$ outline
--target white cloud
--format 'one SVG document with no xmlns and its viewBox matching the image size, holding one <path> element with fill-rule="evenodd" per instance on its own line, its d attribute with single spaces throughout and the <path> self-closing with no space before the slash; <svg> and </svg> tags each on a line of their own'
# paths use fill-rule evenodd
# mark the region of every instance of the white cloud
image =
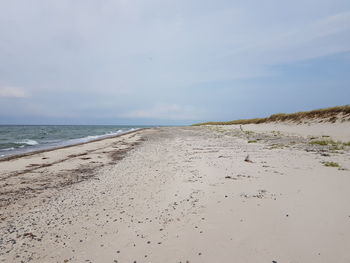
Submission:
<svg viewBox="0 0 350 263">
<path fill-rule="evenodd" d="M 143 119 L 143 118 L 150 119 L 155 119 L 178 120 L 193 120 L 199 118 L 200 111 L 191 106 L 182 105 L 176 104 L 157 104 L 147 109 L 143 109 L 130 111 L 123 114 L 118 117 L 128 118 Z"/>
<path fill-rule="evenodd" d="M 13 87 L 7 86 L 5 87 L 0 87 L 0 98 L 25 98 L 30 97 L 29 93 L 23 89 L 17 87 Z"/>
</svg>

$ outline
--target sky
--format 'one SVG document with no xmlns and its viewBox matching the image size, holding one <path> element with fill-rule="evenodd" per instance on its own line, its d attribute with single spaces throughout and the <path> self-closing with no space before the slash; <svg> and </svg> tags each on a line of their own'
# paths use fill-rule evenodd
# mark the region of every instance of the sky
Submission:
<svg viewBox="0 0 350 263">
<path fill-rule="evenodd" d="M 301 111 L 346 104 L 350 103 L 350 0 L 210 0 L 49 0 L 0 0 L 0 124 L 142 124 L 177 125 L 208 121 L 219 121 L 268 116 L 273 113 Z"/>
</svg>

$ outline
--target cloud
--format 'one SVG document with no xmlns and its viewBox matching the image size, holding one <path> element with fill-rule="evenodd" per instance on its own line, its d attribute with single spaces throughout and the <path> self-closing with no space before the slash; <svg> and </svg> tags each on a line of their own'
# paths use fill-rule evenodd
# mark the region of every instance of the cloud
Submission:
<svg viewBox="0 0 350 263">
<path fill-rule="evenodd" d="M 186 119 L 197 116 L 209 117 L 193 108 L 202 106 L 207 112 L 215 112 L 219 115 L 229 114 L 230 100 L 240 97 L 253 97 L 263 87 L 278 85 L 281 89 L 303 74 L 303 68 L 293 75 L 284 68 L 292 64 L 303 63 L 307 60 L 317 60 L 318 65 L 331 65 L 320 61 L 329 56 L 350 52 L 350 0 L 300 0 L 290 1 L 268 0 L 261 1 L 195 0 L 171 0 L 167 1 L 153 0 L 108 0 L 101 3 L 93 0 L 29 1 L 13 0 L 0 2 L 0 84 L 11 84 L 25 87 L 25 91 L 17 88 L 0 87 L 0 111 L 4 112 L 6 103 L 10 115 L 13 111 L 14 98 L 32 97 L 25 100 L 15 100 L 19 103 L 16 112 L 29 115 L 27 107 L 38 108 L 32 115 L 47 115 L 102 116 L 123 112 L 131 118 L 159 118 Z M 332 67 L 340 65 L 338 77 L 331 79 L 340 86 L 348 86 L 345 70 L 337 61 Z M 310 85 L 319 86 L 324 84 L 317 73 L 311 71 L 307 77 L 315 79 L 314 83 L 305 83 L 307 89 Z M 248 94 L 246 90 L 258 79 L 256 90 Z M 155 102 L 177 102 L 174 104 L 159 104 L 151 106 Z M 280 84 L 275 81 L 283 77 Z M 314 100 L 310 94 L 309 101 Z M 340 91 L 339 100 L 343 97 Z M 203 100 L 208 102 L 204 107 Z"/>
<path fill-rule="evenodd" d="M 12 87 L 8 86 L 6 87 L 0 87 L 0 98 L 26 98 L 30 97 L 29 93 L 23 89 L 16 87 Z"/>
<path fill-rule="evenodd" d="M 191 120 L 198 119 L 200 112 L 192 106 L 188 106 L 176 104 L 157 104 L 147 109 L 133 110 L 120 115 L 120 117 L 124 118 L 145 119 L 155 119 L 176 120 Z"/>
<path fill-rule="evenodd" d="M 256 25 L 243 41 L 242 43 L 234 43 L 229 47 L 217 54 L 217 61 L 225 61 L 225 58 L 235 62 L 231 63 L 231 66 L 240 65 L 236 71 L 239 77 L 246 78 L 255 76 L 249 74 L 252 68 L 264 75 L 264 71 L 269 74 L 268 68 L 271 66 L 281 65 L 305 60 L 319 58 L 350 51 L 350 47 L 348 43 L 350 40 L 350 11 L 345 11 L 319 18 L 310 19 L 298 27 L 297 23 L 291 26 L 286 23 L 284 28 L 278 28 L 272 32 L 267 28 L 268 24 Z M 264 32 L 264 36 L 260 34 L 259 31 Z M 281 21 L 281 25 L 285 24 Z"/>
</svg>

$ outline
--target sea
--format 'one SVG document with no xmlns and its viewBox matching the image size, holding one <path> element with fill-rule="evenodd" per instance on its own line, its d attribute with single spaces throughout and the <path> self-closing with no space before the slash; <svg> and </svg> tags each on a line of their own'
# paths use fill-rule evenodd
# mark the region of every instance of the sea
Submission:
<svg viewBox="0 0 350 263">
<path fill-rule="evenodd" d="M 108 125 L 104 126 L 100 125 L 0 125 L 0 158 L 41 150 L 82 143 L 101 138 L 105 138 L 121 134 L 143 128 L 150 127 L 148 126 L 136 126 L 114 125 Z"/>
</svg>

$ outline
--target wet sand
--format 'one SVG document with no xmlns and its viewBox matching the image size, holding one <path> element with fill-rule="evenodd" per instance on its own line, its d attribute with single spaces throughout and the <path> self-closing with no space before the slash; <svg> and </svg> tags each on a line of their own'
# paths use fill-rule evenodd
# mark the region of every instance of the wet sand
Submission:
<svg viewBox="0 0 350 263">
<path fill-rule="evenodd" d="M 347 145 L 338 150 L 328 146 L 310 144 L 310 138 L 273 131 L 253 131 L 244 126 L 242 131 L 239 127 L 203 126 L 199 127 L 177 127 L 148 129 L 117 137 L 0 162 L 0 261 L 5 262 L 271 262 L 350 262 L 350 190 L 350 150 Z M 325 162 L 336 162 L 341 167 L 325 167 Z"/>
</svg>

